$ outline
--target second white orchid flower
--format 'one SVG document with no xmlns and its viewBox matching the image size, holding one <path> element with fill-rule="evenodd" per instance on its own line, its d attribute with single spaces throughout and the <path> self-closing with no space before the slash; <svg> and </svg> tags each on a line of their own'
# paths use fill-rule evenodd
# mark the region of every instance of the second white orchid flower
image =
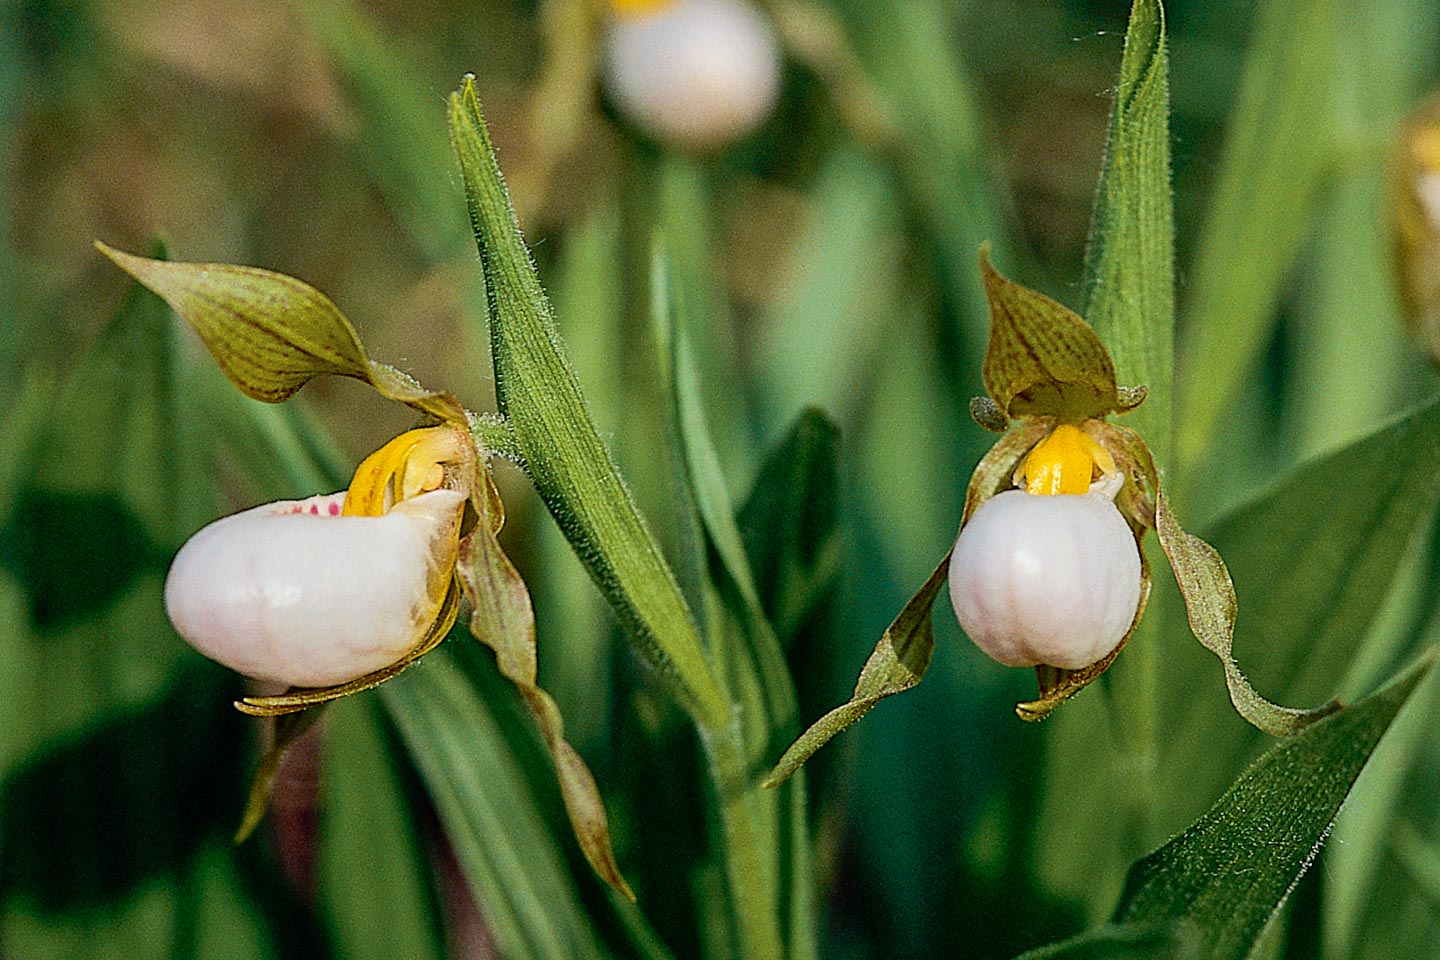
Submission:
<svg viewBox="0 0 1440 960">
<path fill-rule="evenodd" d="M 448 488 L 447 464 L 465 460 L 465 434 L 445 426 L 411 431 L 391 441 L 360 464 L 349 491 L 264 505 L 218 520 L 198 532 L 179 552 L 168 575 L 165 592 L 167 612 L 178 632 L 201 653 L 249 677 L 303 688 L 340 685 L 397 664 L 429 641 L 441 639 L 456 619 L 455 570 L 467 493 Z"/>
</svg>

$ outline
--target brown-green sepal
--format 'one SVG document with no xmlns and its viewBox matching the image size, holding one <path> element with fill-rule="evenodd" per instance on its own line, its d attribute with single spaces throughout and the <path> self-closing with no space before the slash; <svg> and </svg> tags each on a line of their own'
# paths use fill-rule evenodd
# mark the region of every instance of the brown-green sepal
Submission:
<svg viewBox="0 0 1440 960">
<path fill-rule="evenodd" d="M 466 425 L 463 406 L 450 394 L 427 390 L 405 374 L 369 358 L 351 322 L 327 296 L 299 279 L 269 270 L 241 265 L 179 262 L 139 257 L 96 242 L 98 250 L 163 300 L 197 332 L 228 379 L 249 398 L 272 403 L 286 400 L 312 378 L 324 374 L 352 377 L 368 383 L 382 395 L 441 420 Z"/>
<path fill-rule="evenodd" d="M 929 666 L 934 646 L 931 611 L 949 570 L 950 556 L 948 551 L 920 590 L 910 599 L 880 639 L 862 670 L 851 699 L 823 716 L 808 728 L 784 753 L 774 768 L 762 782 L 762 787 L 771 788 L 784 782 L 817 750 L 837 734 L 860 719 L 882 699 L 907 690 L 919 683 Z"/>
<path fill-rule="evenodd" d="M 1073 421 L 1103 417 L 1121 408 L 1113 362 L 1103 343 L 1081 317 L 1053 299 L 1003 277 L 989 262 L 988 244 L 981 247 L 979 263 L 991 315 L 991 332 L 982 371 L 985 388 L 1000 411 L 1008 417 L 1045 415 Z"/>
</svg>

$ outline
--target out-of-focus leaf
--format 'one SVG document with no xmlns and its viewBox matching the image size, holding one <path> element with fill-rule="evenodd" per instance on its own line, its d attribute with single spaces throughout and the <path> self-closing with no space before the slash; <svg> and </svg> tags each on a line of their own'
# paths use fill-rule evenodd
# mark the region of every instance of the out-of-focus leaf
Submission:
<svg viewBox="0 0 1440 960">
<path fill-rule="evenodd" d="M 897 204 L 934 257 L 942 310 L 958 332 L 956 396 L 973 393 L 974 367 L 986 327 L 986 300 L 973 272 L 975 250 L 989 238 L 1006 254 L 999 187 L 992 175 L 983 111 L 979 108 L 974 84 L 952 41 L 954 6 L 940 0 L 913 0 L 901 17 L 886 5 L 863 2 L 836 4 L 844 12 L 863 73 L 846 82 L 822 62 L 848 67 L 843 46 L 826 38 L 829 4 L 775 2 L 783 31 L 811 28 L 822 64 L 815 69 L 828 81 L 840 110 L 850 112 L 878 92 L 877 120 L 867 125 L 873 136 L 851 123 L 858 140 L 894 166 L 898 180 Z"/>
<path fill-rule="evenodd" d="M 891 248 L 896 228 L 893 192 L 887 191 L 882 167 L 847 149 L 838 149 L 824 162 L 811 193 L 814 208 L 797 239 L 774 304 L 757 324 L 754 352 L 760 370 L 755 382 L 765 398 L 765 415 L 778 427 L 810 406 L 817 407 L 847 423 L 869 406 L 878 355 L 906 318 L 897 317 L 889 304 L 893 289 L 900 284 L 899 263 L 879 252 Z M 966 254 L 967 267 L 972 263 L 973 249 Z"/>
<path fill-rule="evenodd" d="M 380 693 L 421 773 L 445 829 L 503 956 L 532 960 L 605 956 L 559 845 L 540 813 L 541 805 L 494 711 L 507 695 L 508 685 L 482 664 L 462 671 L 459 666 L 485 654 L 455 650 L 453 645 L 428 657 L 422 670 L 413 671 L 382 687 Z M 477 687 L 476 678 L 489 678 Z"/>
<path fill-rule="evenodd" d="M 1260 6 L 1210 212 L 1190 277 L 1180 368 L 1183 372 L 1176 421 L 1178 454 L 1182 463 L 1193 463 L 1208 450 L 1222 413 L 1256 366 L 1274 322 L 1283 282 L 1299 245 L 1314 222 L 1311 213 L 1324 175 L 1337 158 L 1333 120 L 1334 100 L 1332 78 L 1336 70 L 1338 4 L 1331 0 L 1285 0 Z"/>
<path fill-rule="evenodd" d="M 991 312 L 991 333 L 982 372 L 987 393 L 1006 416 L 1046 415 L 1078 420 L 1106 416 L 1119 407 L 1114 366 L 1104 344 L 1080 317 L 1050 298 L 1011 281 L 999 274 L 990 264 L 987 247 L 981 247 L 980 268 Z"/>
<path fill-rule="evenodd" d="M 97 724 L 71 738 L 49 745 L 15 767 L 0 784 L 0 898 L 19 897 L 47 914 L 78 914 L 123 902 L 150 880 L 183 870 L 202 845 L 227 837 L 238 808 L 244 759 L 244 726 L 216 687 L 218 669 L 206 667 L 178 675 L 161 698 Z"/>
<path fill-rule="evenodd" d="M 707 663 L 691 611 L 594 426 L 577 381 L 559 345 L 549 307 L 513 213 L 476 98 L 473 77 L 450 100 L 451 127 L 486 281 L 498 404 L 512 424 L 531 479 L 607 599 L 611 602 L 637 649 L 697 717 L 718 727 L 728 722 L 729 706 Z"/>
<path fill-rule="evenodd" d="M 15 415 L 16 435 L 6 437 L 6 488 L 0 496 L 9 508 L 3 520 L 4 592 L 17 595 L 15 573 L 31 617 L 18 610 L 0 643 L 0 768 L 57 736 L 78 731 L 98 716 L 117 709 L 134 708 L 159 696 L 184 649 L 165 622 L 159 594 L 159 568 L 164 558 L 190 531 L 197 508 L 206 510 L 209 493 L 189 484 L 180 462 L 191 443 L 176 405 L 170 313 L 158 298 L 135 286 L 104 331 L 57 389 L 38 391 Z"/>
<path fill-rule="evenodd" d="M 418 80 L 424 73 L 406 58 L 361 5 L 345 0 L 308 0 L 298 5 L 309 28 L 331 59 L 361 122 L 355 144 L 368 173 L 404 222 L 412 242 L 435 264 L 458 254 L 466 240 L 464 215 L 455 202 L 452 185 L 436 172 L 447 168 L 449 158 L 444 133 L 437 123 L 435 93 Z"/>
<path fill-rule="evenodd" d="M 1182 923 L 1198 938 L 1197 960 L 1243 960 L 1318 852 L 1341 805 L 1369 757 L 1420 679 L 1433 665 L 1433 655 L 1367 699 L 1316 722 L 1259 758 L 1203 816 L 1169 843 L 1134 864 L 1112 922 L 1120 925 Z"/>
<path fill-rule="evenodd" d="M 724 609 L 707 618 L 707 637 L 713 658 L 723 666 L 742 721 L 731 728 L 739 742 L 735 750 L 722 750 L 717 742 L 708 743 L 716 781 L 721 784 L 720 811 L 726 826 L 725 858 L 741 948 L 747 955 L 801 958 L 815 956 L 815 917 L 809 872 L 811 864 L 803 779 L 796 779 L 776 795 L 759 791 L 749 771 L 772 755 L 772 740 L 793 737 L 798 722 L 795 690 L 781 647 L 762 606 L 702 406 L 700 384 L 688 343 L 689 320 L 681 292 L 672 286 L 664 251 L 656 251 L 652 272 L 652 324 L 666 369 L 676 460 L 696 516 L 704 552 L 709 561 L 706 580 Z M 740 770 L 724 769 L 720 759 L 734 755 L 744 760 Z"/>
<path fill-rule="evenodd" d="M 164 557 L 149 538 L 143 525 L 119 497 L 110 493 L 87 494 L 29 489 L 23 491 L 0 531 L 0 564 L 24 587 L 32 622 L 43 630 L 68 621 L 78 621 L 106 609 L 145 572 L 163 567 Z"/>
<path fill-rule="evenodd" d="M 132 256 L 97 242 L 98 249 L 143 285 L 161 297 L 197 331 L 228 378 L 249 397 L 268 402 L 283 402 L 316 375 L 329 374 L 353 377 L 371 385 L 384 397 L 407 404 L 444 421 L 467 424 L 464 408 L 449 394 L 426 390 L 402 372 L 369 359 L 351 323 L 324 294 L 294 277 L 258 268 L 223 264 L 183 263 Z"/>
<path fill-rule="evenodd" d="M 1254 726 L 1275 736 L 1288 737 L 1338 709 L 1338 700 L 1310 710 L 1281 707 L 1260 696 L 1245 678 L 1235 663 L 1232 648 L 1237 606 L 1234 588 L 1225 564 L 1219 553 L 1203 540 L 1185 532 L 1175 519 L 1161 490 L 1156 503 L 1156 529 L 1185 601 L 1191 627 L 1197 639 L 1221 660 L 1230 697 L 1238 713 Z"/>
<path fill-rule="evenodd" d="M 819 601 L 833 588 L 839 569 L 841 548 L 838 527 L 838 439 L 836 427 L 820 410 L 804 409 L 790 430 L 766 458 L 739 513 L 737 522 L 762 606 L 782 643 L 791 640 Z"/>
<path fill-rule="evenodd" d="M 418 960 L 442 960 L 445 954 L 427 847 L 416 822 L 421 811 L 407 798 L 394 736 L 388 734 L 377 699 L 358 696 L 331 707 L 325 728 L 316 886 L 339 956 L 356 960 L 387 960 L 401 956 Z"/>
<path fill-rule="evenodd" d="M 495 538 L 500 525 L 499 502 L 487 469 L 480 465 L 478 482 L 488 487 L 489 496 L 479 492 L 470 500 L 480 514 L 474 529 L 462 541 L 457 571 L 472 607 L 469 622 L 471 632 L 495 653 L 500 674 L 515 685 L 535 718 L 552 757 L 565 806 L 581 848 L 597 873 L 622 895 L 633 901 L 635 895 L 619 871 L 611 846 L 608 818 L 596 783 L 586 763 L 564 737 L 564 722 L 553 698 L 537 684 L 536 632 L 533 608 L 528 588 Z"/>
</svg>

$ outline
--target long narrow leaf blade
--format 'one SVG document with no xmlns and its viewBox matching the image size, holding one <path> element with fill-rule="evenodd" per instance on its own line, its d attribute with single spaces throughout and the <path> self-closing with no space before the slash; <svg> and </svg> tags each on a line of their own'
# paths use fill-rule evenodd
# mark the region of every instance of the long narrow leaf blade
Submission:
<svg viewBox="0 0 1440 960">
<path fill-rule="evenodd" d="M 1309 224 L 1323 175 L 1335 158 L 1331 94 L 1339 5 L 1332 0 L 1282 0 L 1257 6 L 1258 23 L 1238 97 L 1212 207 L 1191 278 L 1181 359 L 1185 376 L 1178 399 L 1177 440 L 1181 461 L 1192 462 L 1209 448 L 1222 411 L 1256 363 L 1273 326 L 1282 283 Z"/>
<path fill-rule="evenodd" d="M 513 213 L 475 93 L 472 77 L 450 99 L 451 126 L 486 282 L 498 404 L 511 421 L 533 482 L 592 576 L 621 619 L 639 652 L 663 675 L 676 681 L 677 693 L 697 715 L 719 724 L 729 715 L 725 697 L 710 672 L 692 616 L 674 576 L 650 534 L 593 423 L 576 378 L 560 346 L 550 310 Z"/>
<path fill-rule="evenodd" d="M 1094 209 L 1086 266 L 1088 301 L 1084 316 L 1108 348 L 1121 384 L 1147 386 L 1149 400 L 1136 410 L 1131 425 L 1146 438 L 1162 464 L 1167 460 L 1171 395 L 1174 307 L 1173 270 L 1174 232 L 1170 180 L 1168 57 L 1164 12 L 1160 0 L 1135 0 L 1131 11 L 1103 169 Z"/>
<path fill-rule="evenodd" d="M 1181 921 L 1204 934 L 1198 958 L 1242 960 L 1319 851 L 1341 805 L 1369 757 L 1419 681 L 1434 664 L 1432 656 L 1365 700 L 1317 723 L 1267 752 L 1198 820 L 1183 833 L 1133 866 L 1114 920 L 1118 923 Z"/>
</svg>

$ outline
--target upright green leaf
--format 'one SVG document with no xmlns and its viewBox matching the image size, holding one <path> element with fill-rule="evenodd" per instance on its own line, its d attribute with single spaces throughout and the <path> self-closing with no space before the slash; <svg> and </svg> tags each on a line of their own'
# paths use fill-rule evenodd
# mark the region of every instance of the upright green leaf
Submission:
<svg viewBox="0 0 1440 960">
<path fill-rule="evenodd" d="M 378 700 L 359 696 L 332 706 L 325 727 L 316 884 L 324 913 L 342 956 L 356 960 L 381 960 L 399 955 L 417 960 L 439 960 L 444 956 L 437 902 L 427 861 L 427 846 L 419 830 L 415 805 L 409 802 L 393 736 L 388 736 Z"/>
<path fill-rule="evenodd" d="M 461 90 L 450 97 L 450 121 L 486 282 L 498 404 L 511 421 L 533 482 L 641 653 L 699 718 L 722 725 L 730 713 L 723 694 L 710 671 L 690 609 L 594 426 L 579 385 L 560 346 L 549 307 L 513 213 L 475 93 L 473 78 L 467 78 Z"/>
<path fill-rule="evenodd" d="M 815 919 L 809 872 L 811 865 L 803 779 L 796 779 L 777 795 L 761 792 L 750 772 L 773 756 L 772 742 L 789 740 L 797 729 L 795 689 L 777 636 L 765 614 L 702 407 L 699 378 L 690 351 L 684 301 L 671 285 L 664 251 L 657 251 L 654 261 L 652 321 L 667 371 L 677 461 L 697 517 L 709 565 L 707 580 L 724 610 L 707 619 L 707 638 L 713 658 L 722 665 L 742 720 L 735 728 L 745 767 L 739 771 L 716 771 L 722 794 L 718 799 L 729 839 L 726 845 L 727 872 L 740 919 L 742 949 L 749 955 L 815 956 Z M 783 950 L 769 927 L 788 932 L 788 949 Z M 736 820 L 747 822 L 748 829 L 736 830 Z M 740 840 L 748 841 L 749 849 L 736 847 Z"/>
<path fill-rule="evenodd" d="M 1324 175 L 1337 158 L 1332 112 L 1339 4 L 1332 0 L 1279 0 L 1257 6 L 1253 39 L 1232 118 L 1212 206 L 1190 278 L 1176 425 L 1180 461 L 1190 464 L 1210 448 L 1218 421 L 1246 377 L 1253 374 L 1274 323 L 1283 283 L 1298 248 L 1313 222 L 1312 212 Z"/>
<path fill-rule="evenodd" d="M 1127 30 L 1103 168 L 1097 193 L 1086 260 L 1087 303 L 1084 316 L 1109 350 L 1120 383 L 1146 385 L 1151 399 L 1137 410 L 1130 425 L 1144 436 L 1163 465 L 1168 460 L 1174 319 L 1174 235 L 1170 179 L 1168 56 L 1164 11 L 1160 0 L 1134 0 Z"/>
<path fill-rule="evenodd" d="M 790 642 L 823 597 L 833 588 L 840 571 L 838 439 L 836 426 L 819 409 L 805 409 L 787 434 L 764 461 L 736 520 L 764 610 L 783 644 Z"/>
<path fill-rule="evenodd" d="M 540 812 L 543 805 L 530 786 L 522 763 L 495 714 L 512 694 L 492 670 L 473 663 L 481 652 L 446 654 L 454 645 L 431 654 L 422 670 L 410 672 L 381 688 L 381 695 L 421 773 L 467 879 L 477 897 L 503 956 L 535 960 L 604 956 L 554 832 L 550 830 Z"/>
</svg>

